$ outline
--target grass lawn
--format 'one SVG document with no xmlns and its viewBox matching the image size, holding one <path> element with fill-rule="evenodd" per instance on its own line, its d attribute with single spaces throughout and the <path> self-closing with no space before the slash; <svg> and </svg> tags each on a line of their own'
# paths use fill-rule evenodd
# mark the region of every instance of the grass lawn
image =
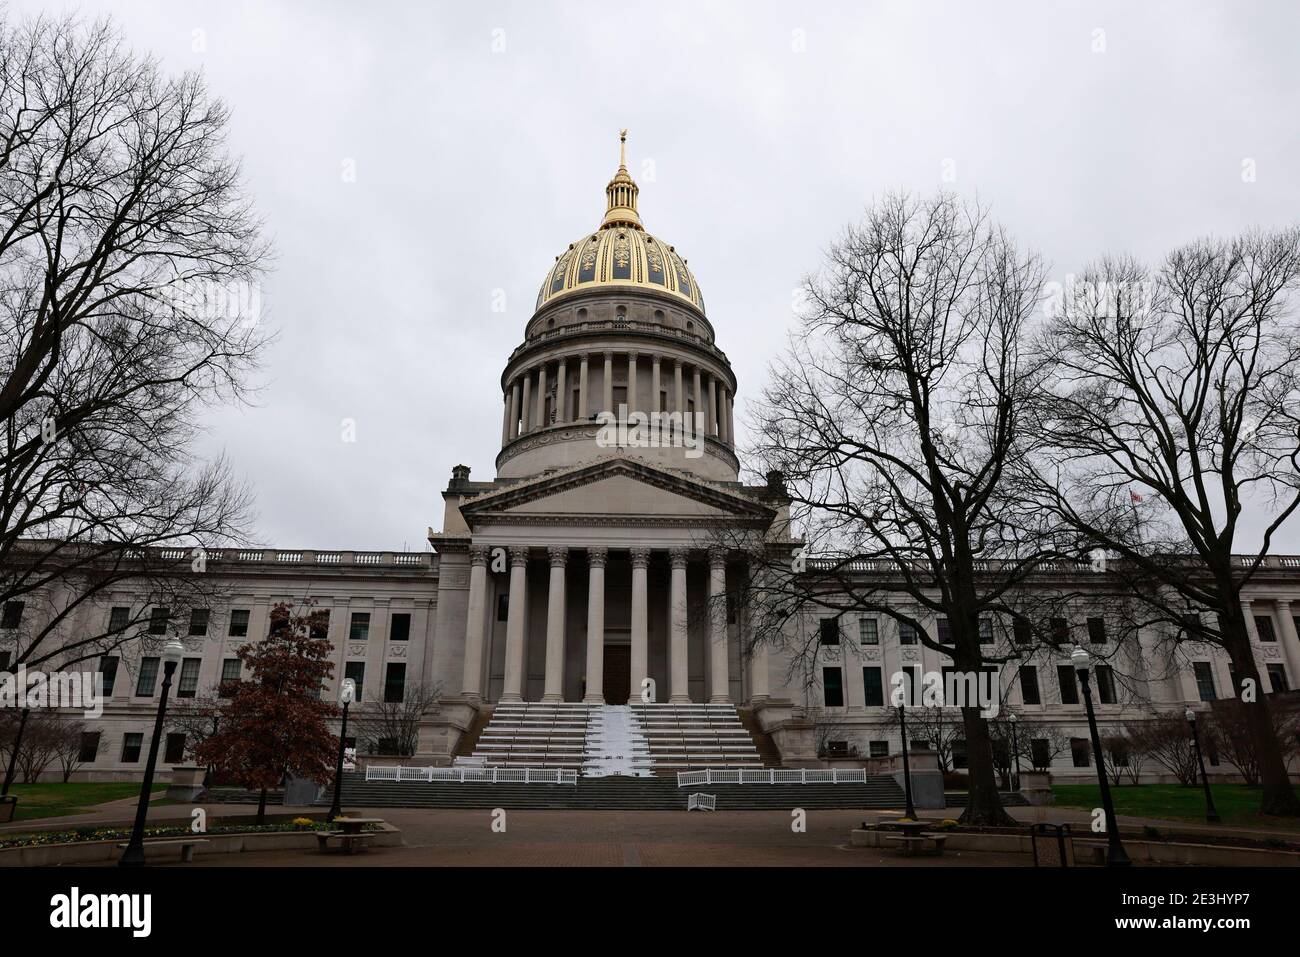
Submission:
<svg viewBox="0 0 1300 957">
<path fill-rule="evenodd" d="M 1147 785 L 1111 787 L 1111 793 L 1117 814 L 1205 823 L 1205 804 L 1202 787 L 1189 788 L 1174 784 L 1152 784 Z M 1258 815 L 1261 791 L 1241 784 L 1211 784 L 1215 804 L 1223 824 L 1238 827 L 1300 830 L 1300 819 Z M 1092 809 L 1101 806 L 1100 791 L 1098 785 L 1054 784 L 1052 788 L 1057 805 Z"/>
<path fill-rule="evenodd" d="M 15 822 L 82 813 L 101 803 L 135 796 L 140 793 L 140 782 L 85 782 L 18 784 L 11 786 L 10 793 L 18 797 Z M 168 785 L 155 783 L 152 794 L 156 797 Z"/>
</svg>

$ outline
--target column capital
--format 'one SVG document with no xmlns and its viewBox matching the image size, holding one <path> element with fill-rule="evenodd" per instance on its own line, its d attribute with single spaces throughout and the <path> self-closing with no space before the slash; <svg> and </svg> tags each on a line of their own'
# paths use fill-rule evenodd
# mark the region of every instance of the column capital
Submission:
<svg viewBox="0 0 1300 957">
<path fill-rule="evenodd" d="M 1289 610 L 1292 604 L 1292 600 L 1285 598 L 1278 598 L 1273 601 L 1279 610 Z"/>
<path fill-rule="evenodd" d="M 725 565 L 728 553 L 728 549 L 723 546 L 714 545 L 708 548 L 709 565 L 714 568 Z"/>
<path fill-rule="evenodd" d="M 632 567 L 644 568 L 648 566 L 651 554 L 651 549 L 643 546 L 637 546 L 630 549 Z"/>
<path fill-rule="evenodd" d="M 673 568 L 684 568 L 688 562 L 690 549 L 685 547 L 674 547 L 669 550 L 670 563 Z"/>
<path fill-rule="evenodd" d="M 593 547 L 587 549 L 588 563 L 589 567 L 605 567 L 608 559 L 608 549 L 604 547 Z"/>
<path fill-rule="evenodd" d="M 567 546 L 549 546 L 548 551 L 549 562 L 551 567 L 563 567 L 567 565 L 569 550 Z"/>
<path fill-rule="evenodd" d="M 584 352 L 579 355 L 581 364 L 584 365 L 588 364 L 589 360 L 589 353 Z"/>
<path fill-rule="evenodd" d="M 472 544 L 469 548 L 469 554 L 471 565 L 487 565 L 490 554 L 490 546 L 478 544 Z"/>
<path fill-rule="evenodd" d="M 530 551 L 528 546 L 518 545 L 509 546 L 510 562 L 512 567 L 521 566 L 526 566 L 529 559 L 529 555 Z"/>
<path fill-rule="evenodd" d="M 663 358 L 663 354 L 659 352 L 653 352 L 651 355 L 654 363 L 657 364 L 661 363 Z"/>
<path fill-rule="evenodd" d="M 611 350 L 607 350 L 603 352 L 603 356 L 606 362 L 612 362 L 615 353 Z"/>
</svg>

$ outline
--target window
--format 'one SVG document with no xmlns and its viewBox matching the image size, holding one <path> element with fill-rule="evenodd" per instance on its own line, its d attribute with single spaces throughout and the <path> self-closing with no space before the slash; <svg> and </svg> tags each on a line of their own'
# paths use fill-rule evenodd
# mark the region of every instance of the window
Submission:
<svg viewBox="0 0 1300 957">
<path fill-rule="evenodd" d="M 355 700 L 359 702 L 362 700 L 363 692 L 365 669 L 365 661 L 350 661 L 345 664 L 345 670 L 344 677 L 352 679 L 355 685 Z"/>
<path fill-rule="evenodd" d="M 1089 617 L 1087 620 L 1087 625 L 1090 642 L 1096 644 L 1104 644 L 1107 640 L 1107 636 L 1104 617 Z"/>
<path fill-rule="evenodd" d="M 840 636 L 838 620 L 835 618 L 822 618 L 819 624 L 819 636 L 820 644 L 824 646 L 836 646 L 840 644 Z"/>
<path fill-rule="evenodd" d="M 866 707 L 877 707 L 885 705 L 882 680 L 882 671 L 880 667 L 866 666 L 863 670 L 865 701 Z"/>
<path fill-rule="evenodd" d="M 288 632 L 290 625 L 290 615 L 287 608 L 273 608 L 270 612 L 267 636 L 271 638 L 278 637 L 284 635 Z"/>
<path fill-rule="evenodd" d="M 21 601 L 9 601 L 4 604 L 2 614 L 0 614 L 0 628 L 7 629 L 15 629 L 19 627 L 25 606 L 25 602 Z"/>
<path fill-rule="evenodd" d="M 1032 642 L 1032 626 L 1028 619 L 1021 616 L 1016 616 L 1013 621 L 1013 639 L 1015 644 L 1020 645 L 1028 644 Z"/>
<path fill-rule="evenodd" d="M 1285 666 L 1279 663 L 1271 663 L 1266 666 L 1269 680 L 1270 690 L 1274 693 L 1284 692 L 1289 690 L 1288 680 L 1286 675 Z"/>
<path fill-rule="evenodd" d="M 1041 705 L 1041 697 L 1036 666 L 1024 665 L 1019 670 L 1022 699 L 1024 705 Z"/>
<path fill-rule="evenodd" d="M 841 669 L 837 667 L 825 667 L 823 671 L 823 686 L 824 704 L 828 707 L 843 707 L 843 698 L 842 675 Z"/>
<path fill-rule="evenodd" d="M 396 613 L 392 615 L 390 630 L 390 640 L 395 641 L 405 641 L 409 640 L 411 616 L 409 613 Z"/>
<path fill-rule="evenodd" d="M 182 660 L 177 696 L 179 698 L 192 698 L 196 696 L 201 662 L 200 658 L 186 658 Z"/>
<path fill-rule="evenodd" d="M 1057 646 L 1070 643 L 1070 634 L 1069 625 L 1067 619 L 1060 617 L 1053 617 L 1049 619 L 1049 630 L 1051 643 Z"/>
<path fill-rule="evenodd" d="M 398 703 L 403 702 L 406 665 L 402 663 L 388 663 L 385 678 L 385 695 L 384 699 L 386 703 Z"/>
<path fill-rule="evenodd" d="M 1077 675 L 1072 665 L 1058 665 L 1057 670 L 1060 689 L 1061 704 L 1076 705 L 1080 703 L 1077 682 Z"/>
<path fill-rule="evenodd" d="M 861 644 L 866 645 L 879 645 L 878 621 L 874 618 L 861 618 L 859 621 L 859 639 Z"/>
<path fill-rule="evenodd" d="M 875 758 L 887 757 L 889 753 L 889 742 L 882 740 L 871 740 L 869 743 L 869 756 Z"/>
<path fill-rule="evenodd" d="M 124 734 L 121 758 L 121 763 L 135 763 L 139 761 L 140 753 L 142 744 L 143 734 L 139 732 L 133 732 Z"/>
<path fill-rule="evenodd" d="M 231 697 L 233 693 L 233 686 L 241 681 L 242 667 L 242 661 L 238 658 L 228 658 L 223 661 L 221 677 L 218 692 L 220 697 Z"/>
<path fill-rule="evenodd" d="M 1101 704 L 1113 704 L 1117 703 L 1116 689 L 1112 666 L 1100 664 L 1095 668 L 1095 681 L 1098 698 Z"/>
<path fill-rule="evenodd" d="M 1277 640 L 1272 618 L 1271 616 L 1263 615 L 1253 616 L 1260 642 L 1265 643 L 1273 643 Z"/>
<path fill-rule="evenodd" d="M 368 639 L 370 614 L 363 612 L 353 612 L 351 615 L 349 635 L 349 640 L 356 641 L 363 641 Z"/>
<path fill-rule="evenodd" d="M 130 609 L 127 607 L 116 606 L 111 608 L 108 628 L 110 633 L 117 633 L 127 628 L 130 620 Z"/>
<path fill-rule="evenodd" d="M 399 755 L 399 749 L 397 739 L 392 737 L 379 737 L 375 743 L 376 753 L 379 755 Z"/>
<path fill-rule="evenodd" d="M 950 620 L 946 617 L 939 617 L 936 622 L 936 627 L 938 642 L 945 644 L 950 644 L 952 640 Z"/>
<path fill-rule="evenodd" d="M 232 637 L 246 637 L 248 633 L 250 611 L 245 609 L 237 609 L 231 611 L 228 635 Z"/>
<path fill-rule="evenodd" d="M 141 659 L 135 695 L 139 697 L 152 697 L 158 673 L 159 657 L 145 657 Z"/>
<path fill-rule="evenodd" d="M 981 618 L 979 621 L 979 644 L 994 644 L 993 622 L 991 618 Z"/>
<path fill-rule="evenodd" d="M 919 674 L 920 666 L 905 666 L 899 670 L 902 677 L 902 690 L 905 705 L 913 707 L 920 705 L 921 685 Z M 894 703 L 891 697 L 891 704 Z"/>
<path fill-rule="evenodd" d="M 729 625 L 738 623 L 738 606 L 737 595 L 733 593 L 727 593 L 726 598 L 726 621 Z"/>
<path fill-rule="evenodd" d="M 1052 758 L 1048 739 L 1030 739 L 1030 759 L 1033 766 L 1036 770 L 1047 770 L 1052 762 Z"/>
<path fill-rule="evenodd" d="M 955 739 L 950 746 L 952 765 L 954 770 L 963 770 L 968 768 L 968 753 L 965 739 Z"/>
<path fill-rule="evenodd" d="M 1090 751 L 1090 746 L 1088 740 L 1083 738 L 1071 738 L 1070 743 L 1073 766 L 1077 768 L 1085 768 L 1091 766 Z"/>
<path fill-rule="evenodd" d="M 183 732 L 167 733 L 163 761 L 172 765 L 184 761 L 186 736 Z"/>
<path fill-rule="evenodd" d="M 188 632 L 188 636 L 205 636 L 207 633 L 210 613 L 208 608 L 196 608 L 191 610 Z"/>
<path fill-rule="evenodd" d="M 497 597 L 497 622 L 508 622 L 509 597 L 508 592 L 500 592 Z"/>
<path fill-rule="evenodd" d="M 102 656 L 99 662 L 99 672 L 102 677 L 102 695 L 108 698 L 113 694 L 119 661 L 117 656 Z"/>
<path fill-rule="evenodd" d="M 328 610 L 319 610 L 312 613 L 310 617 L 309 634 L 312 640 L 327 640 L 328 636 L 330 613 Z"/>
<path fill-rule="evenodd" d="M 95 761 L 99 752 L 101 733 L 93 730 L 92 732 L 82 732 L 80 739 L 80 746 L 78 760 L 83 763 L 90 763 Z"/>
<path fill-rule="evenodd" d="M 899 643 L 903 645 L 911 645 L 917 643 L 917 633 L 915 627 L 910 623 L 904 622 L 900 622 L 899 627 Z"/>
<path fill-rule="evenodd" d="M 6 650 L 4 651 L 0 651 L 0 672 L 5 672 L 9 670 L 9 665 L 12 655 L 10 651 Z"/>
<path fill-rule="evenodd" d="M 1195 680 L 1201 701 L 1208 702 L 1217 699 L 1211 663 L 1204 661 L 1193 662 Z"/>
<path fill-rule="evenodd" d="M 165 606 L 152 608 L 148 630 L 149 635 L 162 635 L 166 633 L 168 621 L 170 617 L 170 609 Z"/>
</svg>

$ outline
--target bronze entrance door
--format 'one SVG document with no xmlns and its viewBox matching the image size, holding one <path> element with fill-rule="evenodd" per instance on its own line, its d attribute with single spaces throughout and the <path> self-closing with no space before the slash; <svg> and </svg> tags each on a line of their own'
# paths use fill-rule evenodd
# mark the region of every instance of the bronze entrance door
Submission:
<svg viewBox="0 0 1300 957">
<path fill-rule="evenodd" d="M 603 651 L 603 690 L 606 703 L 613 705 L 624 705 L 628 703 L 630 691 L 630 644 L 606 644 Z"/>
</svg>

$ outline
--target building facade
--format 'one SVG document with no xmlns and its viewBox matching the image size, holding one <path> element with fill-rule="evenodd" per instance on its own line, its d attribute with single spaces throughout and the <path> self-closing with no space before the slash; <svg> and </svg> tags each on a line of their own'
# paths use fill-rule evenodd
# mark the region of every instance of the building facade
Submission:
<svg viewBox="0 0 1300 957">
<path fill-rule="evenodd" d="M 158 637 L 176 633 L 187 649 L 174 686 L 178 699 L 197 698 L 241 677 L 237 648 L 267 634 L 272 606 L 306 602 L 327 613 L 336 679 L 353 678 L 362 701 L 399 700 L 418 685 L 431 694 L 411 763 L 449 764 L 474 726 L 500 702 L 619 704 L 634 700 L 731 704 L 749 711 L 789 765 L 812 765 L 829 755 L 867 758 L 897 752 L 900 742 L 888 703 L 892 676 L 904 671 L 941 672 L 946 660 L 882 616 L 852 616 L 827 629 L 814 617 L 791 628 L 819 634 L 812 656 L 785 652 L 801 640 L 754 642 L 754 618 L 739 600 L 752 571 L 740 550 L 721 543 L 786 541 L 787 506 L 779 482 L 743 484 L 735 448 L 734 406 L 738 384 L 684 255 L 641 222 L 636 185 L 621 154 L 597 227 L 565 247 L 547 272 L 521 342 L 508 356 L 499 381 L 501 444 L 492 481 L 473 480 L 469 466 L 456 466 L 445 490 L 441 530 L 428 530 L 429 551 L 417 553 L 267 549 L 208 553 L 205 573 L 221 584 L 222 607 L 164 610 L 140 642 L 130 642 L 101 661 L 108 699 L 78 777 L 128 777 L 141 772 L 159 690 Z M 1209 648 L 1156 670 L 1141 661 L 1139 646 L 1129 669 L 1141 687 L 1099 687 L 1098 718 L 1107 728 L 1156 711 L 1176 711 L 1233 693 L 1226 656 Z M 1300 687 L 1300 558 L 1273 557 L 1251 587 L 1248 616 L 1267 693 Z M 1066 656 L 1043 653 L 999 674 L 1003 700 L 1016 710 L 1030 739 L 1036 726 L 1063 728 L 1069 737 L 1086 738 L 1084 713 Z M 116 615 L 138 613 L 142 594 L 126 585 L 82 609 L 69 628 L 104 629 Z M 1100 651 L 1107 644 L 1105 618 L 1081 604 L 1063 627 Z M 0 633 L 0 668 L 19 659 L 24 608 L 7 609 Z M 1054 772 L 1091 776 L 1086 753 L 1073 748 L 1053 757 Z M 174 729 L 165 744 L 164 763 L 181 763 L 187 741 Z"/>
</svg>

